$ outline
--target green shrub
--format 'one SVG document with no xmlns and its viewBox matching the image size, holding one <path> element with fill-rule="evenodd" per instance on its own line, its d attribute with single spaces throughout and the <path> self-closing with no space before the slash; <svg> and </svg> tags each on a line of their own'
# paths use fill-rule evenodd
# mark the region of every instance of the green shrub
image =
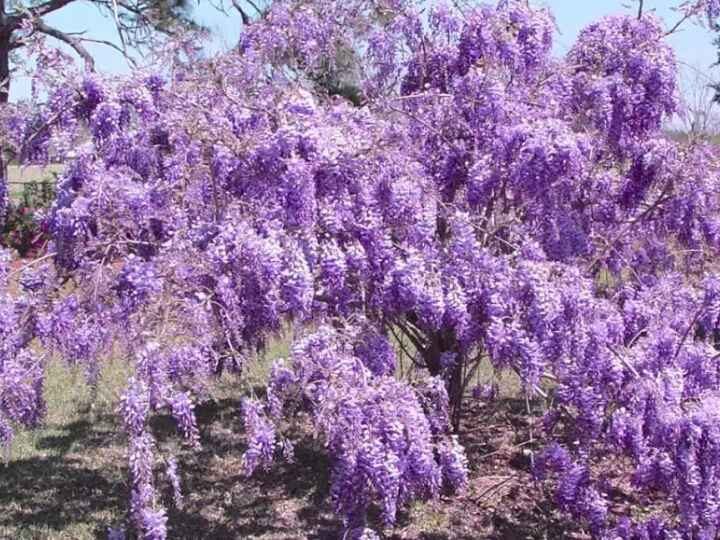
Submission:
<svg viewBox="0 0 720 540">
<path fill-rule="evenodd" d="M 6 247 L 17 250 L 21 257 L 30 257 L 43 250 L 48 240 L 48 232 L 44 217 L 55 196 L 55 180 L 47 179 L 25 183 L 19 198 L 11 199 L 8 206 L 5 223 L 0 236 L 0 244 Z"/>
</svg>

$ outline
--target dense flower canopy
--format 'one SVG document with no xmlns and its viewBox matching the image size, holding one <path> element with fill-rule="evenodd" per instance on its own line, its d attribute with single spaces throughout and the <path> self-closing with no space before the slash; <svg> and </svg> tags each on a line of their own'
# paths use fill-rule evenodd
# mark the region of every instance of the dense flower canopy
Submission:
<svg viewBox="0 0 720 540">
<path fill-rule="evenodd" d="M 70 71 L 48 61 L 44 101 L 3 112 L 0 118 L 23 160 L 40 161 L 64 156 L 72 148 L 48 222 L 53 237 L 48 256 L 13 272 L 0 266 L 0 441 L 8 445 L 18 425 L 34 426 L 43 418 L 42 381 L 49 352 L 83 366 L 93 384 L 105 357 L 121 348 L 134 370 L 119 408 L 129 439 L 133 524 L 144 538 L 165 538 L 168 520 L 158 495 L 157 446 L 148 422 L 153 411 L 168 411 L 188 445 L 201 445 L 193 404 L 207 395 L 211 376 L 230 370 L 242 375 L 254 352 L 291 324 L 296 337 L 291 358 L 274 366 L 264 400 L 245 399 L 242 408 L 249 443 L 242 462 L 248 475 L 281 455 L 292 459 L 292 442 L 283 432 L 281 419 L 308 414 L 332 459 L 332 501 L 350 530 L 365 530 L 369 508 L 378 506 L 385 524 L 393 524 L 399 505 L 466 485 L 468 463 L 453 433 L 471 377 L 481 361 L 518 374 L 528 395 L 544 392 L 544 380 L 551 380 L 554 402 L 544 421 L 552 443 L 536 460 L 536 476 L 554 486 L 556 504 L 585 522 L 598 538 L 715 538 L 720 528 L 720 370 L 720 278 L 713 273 L 720 242 L 720 157 L 713 145 L 673 143 L 661 133 L 662 120 L 677 109 L 677 63 L 661 22 L 652 15 L 607 17 L 584 29 L 564 59 L 552 56 L 552 14 L 512 0 L 467 11 L 403 0 L 279 2 L 244 31 L 236 51 L 209 60 L 196 58 L 187 46 L 164 53 L 162 65 L 120 79 Z M 663 494 L 675 508 L 674 519 L 633 520 L 610 511 L 607 479 L 598 477 L 592 464 L 611 455 L 628 460 L 636 490 Z M 362 97 L 361 107 L 318 86 L 318 72 L 340 72 L 348 50 L 356 65 L 350 78 Z M 413 383 L 397 377 L 396 343 L 405 343 L 422 376 Z M 687 16 L 716 17 L 720 8 L 715 1 L 683 4 Z M 179 463 L 169 455 L 165 474 L 180 502 Z"/>
</svg>

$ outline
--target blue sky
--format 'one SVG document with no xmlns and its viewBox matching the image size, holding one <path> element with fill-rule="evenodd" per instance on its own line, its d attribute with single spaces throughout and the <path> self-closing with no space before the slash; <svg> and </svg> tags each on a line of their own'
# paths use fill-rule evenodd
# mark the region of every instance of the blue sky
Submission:
<svg viewBox="0 0 720 540">
<path fill-rule="evenodd" d="M 593 21 L 607 14 L 635 12 L 636 8 L 635 0 L 542 0 L 534 2 L 549 6 L 555 15 L 560 32 L 556 37 L 556 51 L 560 55 L 571 46 L 580 30 Z M 716 70 L 709 67 L 716 61 L 716 50 L 713 45 L 714 33 L 696 24 L 687 24 L 669 39 L 684 67 L 686 74 L 699 70 L 712 76 Z M 89 37 L 115 40 L 114 26 L 111 19 L 101 14 L 97 8 L 86 2 L 75 2 L 48 17 L 48 23 L 67 31 L 87 31 Z M 208 2 L 201 1 L 201 7 L 196 8 L 196 18 L 214 33 L 211 49 L 218 50 L 232 46 L 237 40 L 241 27 L 238 16 L 227 17 L 210 6 Z M 128 66 L 120 54 L 102 46 L 87 46 L 95 56 L 97 65 L 100 69 L 114 72 L 126 71 Z M 678 14 L 672 11 L 672 6 L 677 5 L 680 0 L 645 0 L 646 10 L 653 10 L 671 26 L 678 20 Z M 28 95 L 28 81 L 16 79 L 13 83 L 12 98 L 17 99 Z"/>
<path fill-rule="evenodd" d="M 561 34 L 556 37 L 556 47 L 559 52 L 563 52 L 569 48 L 580 30 L 589 23 L 605 15 L 619 13 L 637 12 L 637 2 L 630 0 L 547 0 L 543 3 L 550 7 L 556 18 Z M 706 70 L 717 61 L 716 49 L 713 45 L 715 33 L 696 24 L 686 22 L 677 32 L 668 38 L 681 61 L 698 69 Z M 645 11 L 652 11 L 666 22 L 666 27 L 672 27 L 680 18 L 672 8 L 680 3 L 679 1 L 661 0 L 645 0 Z"/>
</svg>

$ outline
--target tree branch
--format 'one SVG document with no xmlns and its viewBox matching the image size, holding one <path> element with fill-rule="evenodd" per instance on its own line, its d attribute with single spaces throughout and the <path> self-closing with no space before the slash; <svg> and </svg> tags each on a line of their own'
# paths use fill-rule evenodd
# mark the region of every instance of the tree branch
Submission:
<svg viewBox="0 0 720 540">
<path fill-rule="evenodd" d="M 679 28 L 686 20 L 690 18 L 691 14 L 690 13 L 686 13 L 671 29 L 667 31 L 665 35 L 667 36 L 672 34 L 679 29 Z"/>
<path fill-rule="evenodd" d="M 247 26 L 250 25 L 251 21 L 249 16 L 248 15 L 243 9 L 238 0 L 232 0 L 232 3 L 235 8 L 239 13 L 243 23 L 243 25 Z"/>
<path fill-rule="evenodd" d="M 127 52 L 117 45 L 109 41 L 100 39 L 88 38 L 77 38 L 83 42 L 94 43 L 106 46 L 111 48 L 115 50 L 121 54 L 135 67 L 137 63 Z"/>
<path fill-rule="evenodd" d="M 638 216 L 628 221 L 614 238 L 606 246 L 598 256 L 597 255 L 588 268 L 591 273 L 602 260 L 614 247 L 617 242 L 636 224 L 650 214 L 662 204 L 668 200 L 666 195 L 671 186 L 672 182 L 667 182 L 664 187 L 657 200 L 646 209 Z"/>
<path fill-rule="evenodd" d="M 425 367 L 416 361 L 415 355 L 411 354 L 409 350 L 406 347 L 403 341 L 400 336 L 396 333 L 394 326 L 391 324 L 387 326 L 398 344 L 402 350 L 403 354 L 409 359 L 414 366 L 420 368 Z"/>
<path fill-rule="evenodd" d="M 29 8 L 29 10 L 33 15 L 37 17 L 41 17 L 48 14 L 52 12 L 60 9 L 73 2 L 75 0 L 49 0 L 49 1 L 34 7 Z"/>
<path fill-rule="evenodd" d="M 256 3 L 252 0 L 246 0 L 246 2 L 252 6 L 256 11 L 259 16 L 262 17 L 265 15 L 265 12 L 258 7 Z"/>
<path fill-rule="evenodd" d="M 34 26 L 36 30 L 52 37 L 67 44 L 75 50 L 79 56 L 83 58 L 85 65 L 89 70 L 94 71 L 94 60 L 93 58 L 84 46 L 81 39 L 74 37 L 63 32 L 48 25 L 41 20 L 34 21 Z"/>
<path fill-rule="evenodd" d="M 705 310 L 705 306 L 701 306 L 695 314 L 692 320 L 686 329 L 677 346 L 673 358 L 674 361 L 678 356 L 691 331 Z"/>
</svg>

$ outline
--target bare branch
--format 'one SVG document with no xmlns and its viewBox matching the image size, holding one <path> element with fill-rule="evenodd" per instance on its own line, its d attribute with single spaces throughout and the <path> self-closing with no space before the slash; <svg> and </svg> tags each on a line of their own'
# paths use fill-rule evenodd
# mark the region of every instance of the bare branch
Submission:
<svg viewBox="0 0 720 540">
<path fill-rule="evenodd" d="M 116 0 L 112 0 L 112 10 L 117 31 L 120 42 L 122 47 L 123 53 L 126 57 L 128 56 L 127 51 L 127 45 L 122 31 L 121 30 L 121 26 L 118 14 L 118 6 Z"/>
<path fill-rule="evenodd" d="M 673 358 L 673 360 L 676 359 L 679 354 L 691 331 L 705 310 L 705 306 L 701 306 L 696 313 L 688 326 L 685 331 L 681 339 L 676 348 Z"/>
<path fill-rule="evenodd" d="M 397 326 L 403 333 L 411 342 L 417 351 L 421 354 L 423 354 L 427 346 L 423 343 L 421 338 L 413 333 L 409 328 L 408 325 L 402 324 L 400 320 L 394 322 Z"/>
<path fill-rule="evenodd" d="M 588 268 L 589 271 L 594 271 L 596 267 L 602 260 L 615 246 L 618 241 L 636 224 L 649 215 L 656 209 L 669 199 L 668 192 L 672 186 L 672 182 L 667 182 L 657 199 L 639 215 L 627 222 L 614 238 L 609 242 L 607 242 L 605 247 L 599 255 L 597 255 Z"/>
<path fill-rule="evenodd" d="M 486 496 L 490 497 L 489 496 L 500 489 L 508 483 L 518 478 L 517 474 L 504 477 L 495 477 L 498 478 L 502 478 L 502 480 L 492 485 L 486 489 L 473 499 L 475 502 L 479 502 L 483 500 Z M 487 478 L 492 478 L 491 476 Z"/>
<path fill-rule="evenodd" d="M 633 375 L 636 379 L 640 379 L 641 377 L 639 373 L 635 367 L 630 363 L 628 359 L 619 353 L 612 347 L 608 343 L 607 347 L 614 356 L 620 360 L 623 364 Z"/>
<path fill-rule="evenodd" d="M 686 13 L 671 29 L 667 31 L 665 35 L 667 36 L 672 34 L 678 30 L 683 23 L 691 17 L 691 13 Z"/>
<path fill-rule="evenodd" d="M 644 0 L 639 0 L 639 2 L 637 18 L 639 20 L 642 18 L 644 5 Z"/>
<path fill-rule="evenodd" d="M 216 10 L 223 14 L 224 15 L 228 16 L 229 14 L 228 12 L 225 8 L 224 3 L 220 0 L 218 2 L 212 1 L 214 0 L 209 0 L 210 5 Z"/>
<path fill-rule="evenodd" d="M 55 257 L 58 253 L 52 252 L 39 258 L 33 260 L 25 264 L 21 267 L 13 271 L 8 274 L 8 279 L 16 275 L 20 274 L 27 269 L 39 263 L 51 258 Z"/>
<path fill-rule="evenodd" d="M 395 327 L 391 324 L 392 325 L 388 325 L 389 329 L 396 341 L 399 345 L 403 353 L 412 363 L 415 367 L 422 368 L 423 366 L 417 362 L 414 355 L 408 350 L 400 336 L 396 332 Z"/>
<path fill-rule="evenodd" d="M 244 0 L 253 7 L 256 11 L 258 15 L 262 17 L 263 16 L 265 15 L 265 12 L 258 7 L 256 3 L 252 0 Z"/>
<path fill-rule="evenodd" d="M 115 50 L 121 54 L 135 67 L 137 63 L 127 52 L 117 45 L 109 41 L 105 40 L 90 38 L 77 38 L 81 41 L 84 42 L 100 44 L 111 48 Z"/>
<path fill-rule="evenodd" d="M 48 14 L 52 12 L 60 9 L 73 2 L 75 0 L 49 0 L 49 1 L 34 7 L 29 8 L 30 13 L 37 17 L 41 17 Z"/>
<path fill-rule="evenodd" d="M 79 56 L 83 58 L 86 68 L 94 72 L 94 59 L 84 46 L 81 39 L 75 37 L 67 34 L 55 28 L 48 25 L 43 21 L 39 19 L 33 23 L 36 30 L 52 37 L 67 44 L 75 50 Z"/>
<path fill-rule="evenodd" d="M 251 21 L 248 15 L 243 9 L 238 0 L 231 0 L 233 5 L 235 8 L 239 13 L 243 23 L 246 26 L 251 24 Z"/>
</svg>

